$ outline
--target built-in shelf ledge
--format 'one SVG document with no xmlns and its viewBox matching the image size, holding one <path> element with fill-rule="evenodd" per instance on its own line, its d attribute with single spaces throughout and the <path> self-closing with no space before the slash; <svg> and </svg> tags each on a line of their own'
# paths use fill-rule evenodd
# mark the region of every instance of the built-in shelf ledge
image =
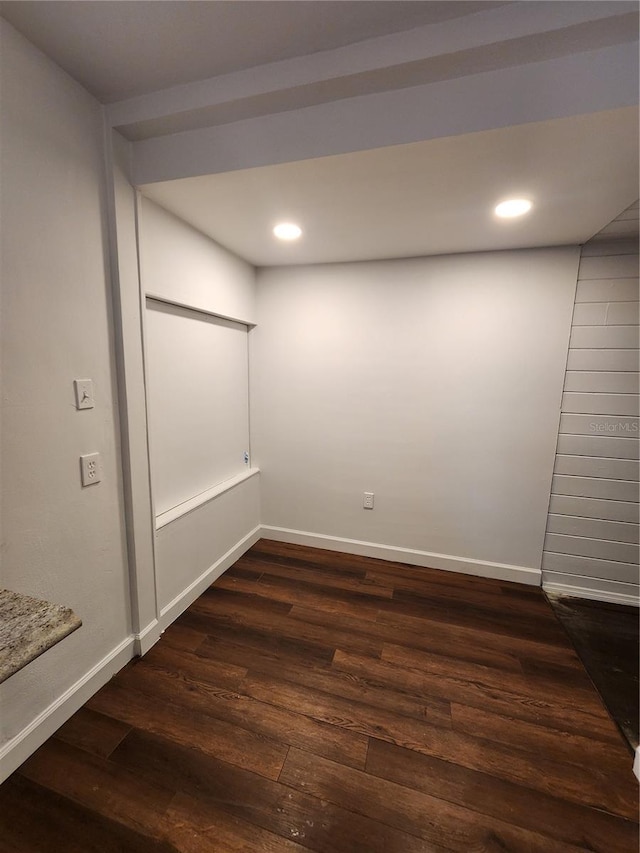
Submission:
<svg viewBox="0 0 640 853">
<path fill-rule="evenodd" d="M 156 516 L 155 523 L 156 530 L 158 530 L 175 520 L 217 497 L 259 473 L 260 469 L 255 467 L 248 469 L 240 474 L 226 480 L 190 499 Z"/>
<path fill-rule="evenodd" d="M 81 619 L 69 608 L 8 590 L 0 590 L 0 683 L 7 679 L 82 625 Z"/>
<path fill-rule="evenodd" d="M 254 328 L 256 324 L 254 322 L 235 316 L 214 312 L 204 307 L 197 306 L 191 303 L 180 301 L 164 296 L 148 292 L 145 295 L 146 300 L 159 302 L 176 307 L 181 308 L 220 319 L 237 323 L 246 326 L 250 329 Z"/>
</svg>

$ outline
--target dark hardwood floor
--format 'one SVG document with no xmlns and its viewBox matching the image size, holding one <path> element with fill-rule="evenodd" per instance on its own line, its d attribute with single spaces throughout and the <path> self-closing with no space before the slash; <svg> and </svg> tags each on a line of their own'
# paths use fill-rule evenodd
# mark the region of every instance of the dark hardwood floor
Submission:
<svg viewBox="0 0 640 853">
<path fill-rule="evenodd" d="M 639 698 L 640 688 L 639 674 L 640 664 L 640 626 L 638 608 L 565 596 L 547 595 L 556 615 L 565 628 L 577 652 L 610 714 L 633 752 L 640 742 Z"/>
<path fill-rule="evenodd" d="M 144 658 L 131 663 L 104 687 L 0 788 L 0 852 L 5 853 L 98 853 L 150 851 L 280 853 L 434 853 L 438 851 L 552 853 L 575 851 L 634 853 L 638 850 L 638 790 L 628 751 L 558 620 L 539 589 L 261 540 L 187 610 Z"/>
</svg>

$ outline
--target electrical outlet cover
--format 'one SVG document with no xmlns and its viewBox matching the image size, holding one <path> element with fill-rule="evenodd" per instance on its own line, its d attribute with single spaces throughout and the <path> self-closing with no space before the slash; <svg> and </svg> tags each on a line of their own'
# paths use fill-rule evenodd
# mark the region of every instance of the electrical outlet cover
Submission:
<svg viewBox="0 0 640 853">
<path fill-rule="evenodd" d="M 80 456 L 82 485 L 87 486 L 95 484 L 100 482 L 102 478 L 102 463 L 100 453 L 97 452 Z"/>
</svg>

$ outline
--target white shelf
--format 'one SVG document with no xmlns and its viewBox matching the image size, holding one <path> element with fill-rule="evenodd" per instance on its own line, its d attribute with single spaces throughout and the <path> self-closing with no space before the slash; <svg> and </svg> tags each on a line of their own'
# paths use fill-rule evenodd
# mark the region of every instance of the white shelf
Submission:
<svg viewBox="0 0 640 853">
<path fill-rule="evenodd" d="M 155 520 L 155 527 L 156 531 L 162 528 L 168 524 L 224 493 L 259 473 L 260 468 L 250 468 L 240 474 L 226 480 L 186 501 L 181 503 L 157 516 Z"/>
</svg>

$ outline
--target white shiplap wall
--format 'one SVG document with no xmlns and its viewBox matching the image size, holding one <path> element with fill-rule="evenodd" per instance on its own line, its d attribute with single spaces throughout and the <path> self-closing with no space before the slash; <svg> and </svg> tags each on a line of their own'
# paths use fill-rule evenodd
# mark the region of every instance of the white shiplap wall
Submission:
<svg viewBox="0 0 640 853">
<path fill-rule="evenodd" d="M 624 603 L 638 603 L 639 479 L 638 266 L 638 203 L 634 204 L 582 248 L 553 480 L 543 558 L 543 585 L 547 590 Z"/>
</svg>

